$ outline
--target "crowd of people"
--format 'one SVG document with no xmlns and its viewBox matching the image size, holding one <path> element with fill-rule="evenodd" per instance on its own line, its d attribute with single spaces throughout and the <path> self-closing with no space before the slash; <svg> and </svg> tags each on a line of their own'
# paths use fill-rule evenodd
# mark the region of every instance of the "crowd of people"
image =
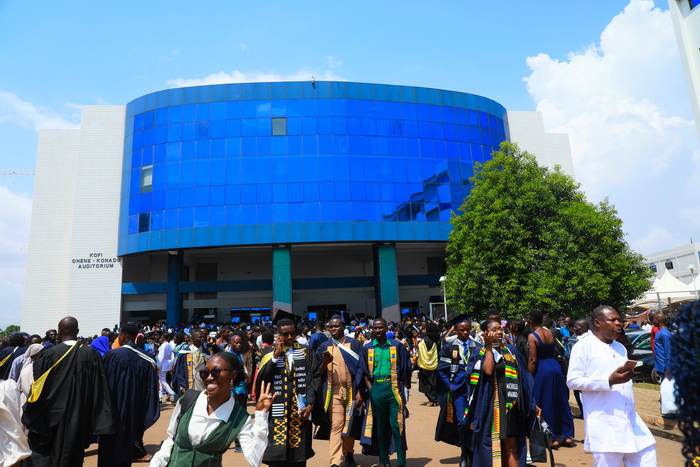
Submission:
<svg viewBox="0 0 700 467">
<path fill-rule="evenodd" d="M 595 465 L 656 465 L 653 435 L 635 412 L 627 350 L 619 341 L 624 323 L 615 309 L 601 305 L 585 319 L 562 318 L 555 324 L 537 310 L 520 319 L 503 320 L 493 309 L 481 323 L 462 314 L 447 322 L 409 314 L 399 324 L 379 318 L 349 319 L 343 312 L 324 322 L 298 321 L 296 316 L 279 311 L 272 323 L 193 323 L 174 326 L 127 323 L 103 330 L 100 336 L 80 337 L 77 319 L 66 317 L 43 337 L 12 334 L 0 350 L 0 412 L 6 432 L 0 460 L 1 465 L 82 466 L 86 447 L 98 442 L 98 466 L 121 466 L 140 461 L 154 466 L 221 465 L 222 456 L 231 446 L 252 466 L 303 466 L 314 454 L 312 439 L 328 439 L 328 465 L 355 467 L 356 440 L 363 454 L 377 456 L 381 465 L 390 465 L 390 456 L 395 455 L 398 466 L 406 466 L 406 429 L 412 374 L 418 371 L 419 391 L 439 414 L 434 439 L 461 447 L 460 466 L 525 466 L 528 458 L 527 439 L 538 417 L 546 421 L 553 433 L 552 448 L 573 446 L 574 424 L 568 401 L 568 389 L 573 389 L 582 409 L 586 431 L 585 448 L 594 453 Z M 143 446 L 143 433 L 156 422 L 165 404 L 175 404 L 161 447 L 152 457 Z M 657 334 L 657 346 L 666 339 L 662 331 Z M 653 320 L 665 329 L 665 317 Z"/>
</svg>

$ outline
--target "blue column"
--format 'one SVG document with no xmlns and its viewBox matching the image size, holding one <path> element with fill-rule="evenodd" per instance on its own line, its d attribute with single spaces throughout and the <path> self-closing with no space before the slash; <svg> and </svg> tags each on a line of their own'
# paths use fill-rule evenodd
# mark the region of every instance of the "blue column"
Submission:
<svg viewBox="0 0 700 467">
<path fill-rule="evenodd" d="M 180 281 L 182 273 L 183 263 L 183 250 L 178 250 L 176 254 L 168 254 L 168 286 L 167 299 L 166 320 L 167 326 L 174 326 L 182 320 L 182 297 L 180 291 Z"/>
<path fill-rule="evenodd" d="M 272 287 L 273 297 L 272 316 L 273 318 L 279 309 L 287 312 L 292 313 L 292 283 L 291 260 L 291 247 L 286 246 L 284 247 L 274 247 L 272 251 Z"/>
<path fill-rule="evenodd" d="M 376 285 L 375 286 L 375 299 L 377 316 L 380 316 L 389 321 L 399 322 L 401 318 L 399 299 L 398 279 L 395 244 L 376 244 L 374 247 L 374 265 Z"/>
</svg>

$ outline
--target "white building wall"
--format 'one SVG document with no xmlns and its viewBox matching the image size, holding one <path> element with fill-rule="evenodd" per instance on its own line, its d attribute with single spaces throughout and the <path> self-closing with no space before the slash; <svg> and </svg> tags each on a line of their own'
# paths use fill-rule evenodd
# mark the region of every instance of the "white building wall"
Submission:
<svg viewBox="0 0 700 467">
<path fill-rule="evenodd" d="M 660 278 L 666 270 L 666 262 L 670 261 L 673 267 L 670 271 L 672 275 L 690 286 L 695 279 L 695 287 L 700 286 L 700 281 L 698 277 L 700 273 L 700 244 L 692 243 L 646 255 L 645 258 L 649 265 L 656 268 L 655 276 Z M 692 272 L 689 266 L 693 266 Z"/>
<path fill-rule="evenodd" d="M 110 327 L 119 322 L 121 298 L 121 263 L 116 261 L 125 113 L 125 106 L 84 106 L 80 130 L 58 131 L 45 131 L 41 133 L 37 162 L 37 178 L 35 187 L 21 326 L 26 332 L 43 334 L 48 328 L 56 328 L 58 321 L 68 315 L 78 319 L 82 336 L 96 334 L 104 327 Z"/>
<path fill-rule="evenodd" d="M 520 148 L 536 156 L 537 160 L 540 164 L 552 169 L 558 164 L 562 171 L 574 178 L 575 176 L 568 134 L 545 133 L 542 113 L 538 112 L 520 111 L 507 111 L 507 119 L 509 131 L 510 141 L 518 144 Z"/>
<path fill-rule="evenodd" d="M 21 329 L 26 332 L 39 334 L 43 336 L 46 330 L 57 327 L 58 321 L 66 316 L 68 280 L 68 265 L 70 261 L 70 251 L 77 172 L 77 157 L 81 130 L 43 130 L 40 135 L 37 158 L 31 221 L 21 321 Z"/>
<path fill-rule="evenodd" d="M 668 0 L 670 12 L 678 45 L 691 103 L 693 109 L 697 132 L 700 137 L 700 7 L 691 10 L 689 0 Z"/>
</svg>

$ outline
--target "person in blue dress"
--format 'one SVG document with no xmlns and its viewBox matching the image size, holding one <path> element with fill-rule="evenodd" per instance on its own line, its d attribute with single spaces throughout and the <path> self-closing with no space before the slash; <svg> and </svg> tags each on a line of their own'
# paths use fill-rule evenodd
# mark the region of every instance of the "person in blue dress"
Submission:
<svg viewBox="0 0 700 467">
<path fill-rule="evenodd" d="M 542 326 L 543 314 L 538 311 L 531 311 L 528 317 L 528 323 L 533 330 L 528 337 L 529 353 L 528 368 L 534 379 L 534 386 L 533 390 L 535 399 L 542 412 L 542 416 L 549 425 L 553 435 L 552 447 L 556 448 L 560 445 L 559 438 L 563 440 L 562 445 L 571 447 L 574 434 L 573 418 L 568 399 L 568 391 L 561 367 L 555 356 L 555 339 L 553 333 Z"/>
</svg>

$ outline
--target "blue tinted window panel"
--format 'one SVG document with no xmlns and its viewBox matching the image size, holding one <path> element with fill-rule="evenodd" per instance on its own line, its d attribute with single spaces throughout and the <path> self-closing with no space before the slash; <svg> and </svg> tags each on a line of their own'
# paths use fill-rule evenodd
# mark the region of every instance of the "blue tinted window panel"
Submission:
<svg viewBox="0 0 700 467">
<path fill-rule="evenodd" d="M 179 190 L 179 207 L 194 207 L 194 192 L 195 194 L 194 188 L 188 188 Z"/>
<path fill-rule="evenodd" d="M 347 221 L 351 220 L 351 203 L 343 201 L 343 202 L 335 202 L 337 221 Z"/>
<path fill-rule="evenodd" d="M 333 223 L 320 223 L 321 235 L 321 241 L 328 242 L 336 240 L 337 236 L 336 229 L 336 225 Z"/>
<path fill-rule="evenodd" d="M 320 223 L 306 223 L 305 226 L 305 241 L 310 242 L 316 242 L 321 241 L 320 230 Z"/>
<path fill-rule="evenodd" d="M 241 225 L 241 244 L 252 244 L 257 243 L 257 225 Z"/>
<path fill-rule="evenodd" d="M 335 222 L 336 218 L 335 203 L 331 202 L 320 202 L 320 214 L 322 222 Z"/>
<path fill-rule="evenodd" d="M 312 153 L 316 152 L 315 136 L 304 136 L 303 138 L 300 136 L 287 136 L 287 154 L 301 154 L 302 152 L 307 153 Z M 308 144 L 308 150 L 307 152 L 307 142 Z"/>
<path fill-rule="evenodd" d="M 262 224 L 269 223 L 273 222 L 273 206 L 270 204 L 257 204 L 257 212 L 258 224 Z"/>
<path fill-rule="evenodd" d="M 163 249 L 164 235 L 162 231 L 153 231 L 149 233 L 149 250 L 156 250 Z"/>
<path fill-rule="evenodd" d="M 193 247 L 193 228 L 187 228 L 185 229 L 178 229 L 178 245 L 183 248 Z"/>
<path fill-rule="evenodd" d="M 221 226 L 217 226 L 208 229 L 209 239 L 209 245 L 225 245 L 225 228 Z"/>
<path fill-rule="evenodd" d="M 376 137 L 368 136 L 363 136 L 363 152 L 366 154 L 378 154 L 377 144 Z"/>
<path fill-rule="evenodd" d="M 383 238 L 387 240 L 394 240 L 398 239 L 398 228 L 396 222 L 383 222 Z"/>
<path fill-rule="evenodd" d="M 288 201 L 292 203 L 300 203 L 304 201 L 304 187 L 302 183 L 292 183 L 288 185 Z"/>
<path fill-rule="evenodd" d="M 304 202 L 316 202 L 320 200 L 319 197 L 320 193 L 319 192 L 319 183 L 315 183 L 311 182 L 311 183 L 303 183 L 304 197 Z"/>
<path fill-rule="evenodd" d="M 304 218 L 305 222 L 320 222 L 320 207 L 319 203 L 315 202 L 305 202 L 304 205 Z"/>
<path fill-rule="evenodd" d="M 203 206 L 208 206 L 210 203 L 210 188 L 205 186 L 201 187 L 194 188 L 194 206 L 202 207 Z"/>
<path fill-rule="evenodd" d="M 359 136 L 348 136 L 348 152 L 357 154 L 363 152 L 363 137 Z"/>
<path fill-rule="evenodd" d="M 210 187 L 206 187 L 198 188 L 195 196 L 197 199 L 200 195 L 198 190 L 207 190 L 209 195 L 208 205 L 213 206 L 221 205 L 225 204 L 225 194 L 226 190 L 224 186 L 214 186 Z"/>
<path fill-rule="evenodd" d="M 175 229 L 179 227 L 179 209 L 168 209 L 164 211 L 164 229 Z"/>
<path fill-rule="evenodd" d="M 241 156 L 253 156 L 257 155 L 257 143 L 256 138 L 253 137 L 241 138 Z"/>
<path fill-rule="evenodd" d="M 164 231 L 164 237 L 163 244 L 164 248 L 169 248 L 171 249 L 178 248 L 178 232 L 177 228 L 172 230 L 168 230 Z"/>
<path fill-rule="evenodd" d="M 412 156 L 416 157 L 421 155 L 420 140 L 416 138 L 405 138 L 404 142 L 405 146 L 406 156 Z"/>
<path fill-rule="evenodd" d="M 236 205 L 241 203 L 240 185 L 231 185 L 225 187 L 225 205 Z"/>
<path fill-rule="evenodd" d="M 320 200 L 328 200 L 330 201 L 335 200 L 335 189 L 336 183 L 332 182 L 323 181 L 319 183 Z"/>
<path fill-rule="evenodd" d="M 272 215 L 270 222 L 273 222 L 277 224 L 284 223 L 289 223 L 289 210 L 287 204 L 275 204 L 270 206 L 272 210 L 271 217 Z"/>
<path fill-rule="evenodd" d="M 183 160 L 180 165 L 181 170 L 180 175 L 180 186 L 184 188 L 194 186 L 194 160 Z"/>
<path fill-rule="evenodd" d="M 257 186 L 252 184 L 246 184 L 240 186 L 241 198 L 241 203 L 245 205 L 251 205 L 257 203 Z"/>
<path fill-rule="evenodd" d="M 209 225 L 209 209 L 208 205 L 203 207 L 198 207 L 194 208 L 194 227 L 204 227 Z"/>
<path fill-rule="evenodd" d="M 141 233 L 137 236 L 138 240 L 138 247 L 139 251 L 147 251 L 149 247 L 149 238 L 147 233 Z"/>
</svg>

